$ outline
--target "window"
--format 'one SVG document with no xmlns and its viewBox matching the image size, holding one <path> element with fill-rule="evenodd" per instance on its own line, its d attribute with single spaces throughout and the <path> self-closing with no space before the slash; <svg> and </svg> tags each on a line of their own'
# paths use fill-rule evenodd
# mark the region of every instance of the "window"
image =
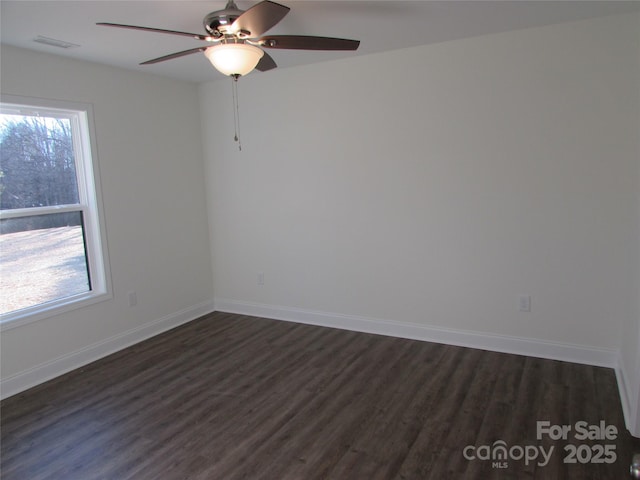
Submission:
<svg viewBox="0 0 640 480">
<path fill-rule="evenodd" d="M 107 266 L 100 225 L 100 211 L 94 155 L 90 142 L 90 106 L 3 96 L 0 109 L 0 320 L 3 328 L 12 327 L 104 299 L 109 297 Z"/>
</svg>

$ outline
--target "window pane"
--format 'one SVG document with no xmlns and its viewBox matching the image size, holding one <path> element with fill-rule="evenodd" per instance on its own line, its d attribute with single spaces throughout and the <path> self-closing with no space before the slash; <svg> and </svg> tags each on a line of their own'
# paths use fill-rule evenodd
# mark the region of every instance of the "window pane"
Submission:
<svg viewBox="0 0 640 480">
<path fill-rule="evenodd" d="M 0 118 L 0 210 L 74 204 L 78 204 L 79 200 L 73 144 L 73 137 L 71 119 L 63 117 L 2 114 Z"/>
<path fill-rule="evenodd" d="M 82 211 L 66 213 L 59 213 L 1 220 L 0 225 L 0 313 L 6 313 L 87 292 L 91 289 L 86 260 Z"/>
</svg>

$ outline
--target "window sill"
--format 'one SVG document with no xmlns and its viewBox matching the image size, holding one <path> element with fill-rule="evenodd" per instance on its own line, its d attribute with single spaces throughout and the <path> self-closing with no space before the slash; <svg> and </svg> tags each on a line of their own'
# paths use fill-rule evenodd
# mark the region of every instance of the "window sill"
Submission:
<svg viewBox="0 0 640 480">
<path fill-rule="evenodd" d="M 19 327 L 42 320 L 108 300 L 114 297 L 110 292 L 87 292 L 44 304 L 26 308 L 0 315 L 0 332 Z"/>
</svg>

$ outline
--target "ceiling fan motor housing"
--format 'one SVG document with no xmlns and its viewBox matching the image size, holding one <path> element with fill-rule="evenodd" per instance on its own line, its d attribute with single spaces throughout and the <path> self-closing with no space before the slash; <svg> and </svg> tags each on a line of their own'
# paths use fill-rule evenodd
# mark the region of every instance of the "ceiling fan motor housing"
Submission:
<svg viewBox="0 0 640 480">
<path fill-rule="evenodd" d="M 204 17 L 203 23 L 205 30 L 215 38 L 220 38 L 226 34 L 230 34 L 234 33 L 229 29 L 233 23 L 244 11 L 234 8 L 227 8 L 227 9 L 215 11 L 208 14 Z"/>
</svg>

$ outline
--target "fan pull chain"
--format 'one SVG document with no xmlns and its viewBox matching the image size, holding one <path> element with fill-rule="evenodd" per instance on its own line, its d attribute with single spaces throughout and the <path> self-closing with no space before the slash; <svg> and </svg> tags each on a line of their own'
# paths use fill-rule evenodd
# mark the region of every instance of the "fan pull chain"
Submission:
<svg viewBox="0 0 640 480">
<path fill-rule="evenodd" d="M 240 75 L 231 75 L 232 79 L 232 88 L 234 115 L 234 128 L 235 132 L 234 135 L 234 139 L 238 144 L 239 151 L 242 151 L 240 136 L 240 122 L 239 107 L 238 96 L 237 81 Z"/>
</svg>

